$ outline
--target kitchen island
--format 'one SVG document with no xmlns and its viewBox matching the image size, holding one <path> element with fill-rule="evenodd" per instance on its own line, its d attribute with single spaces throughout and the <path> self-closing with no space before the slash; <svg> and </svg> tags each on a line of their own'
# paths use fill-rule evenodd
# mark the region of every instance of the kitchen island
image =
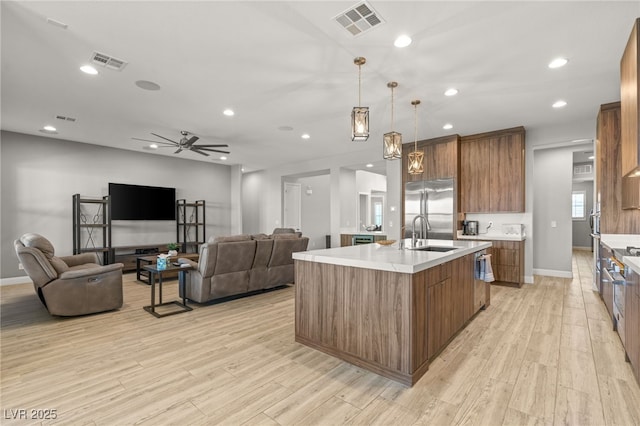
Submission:
<svg viewBox="0 0 640 426">
<path fill-rule="evenodd" d="M 296 291 L 295 324 L 295 337 L 296 341 L 381 375 L 411 386 L 428 370 L 429 363 L 481 308 L 490 305 L 489 284 L 474 278 L 476 256 L 491 246 L 491 242 L 448 240 L 420 240 L 421 246 L 414 250 L 400 249 L 397 242 L 390 246 L 371 244 L 294 253 Z M 408 247 L 411 239 L 403 241 Z"/>
</svg>

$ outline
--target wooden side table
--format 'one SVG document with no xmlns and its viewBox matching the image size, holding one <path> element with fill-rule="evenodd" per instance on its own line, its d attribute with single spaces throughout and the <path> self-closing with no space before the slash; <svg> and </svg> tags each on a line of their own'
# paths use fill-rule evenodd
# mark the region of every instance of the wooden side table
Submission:
<svg viewBox="0 0 640 426">
<path fill-rule="evenodd" d="M 148 265 L 155 264 L 157 259 L 157 254 L 150 256 L 141 256 L 137 257 L 136 262 L 136 279 L 141 282 L 148 284 L 151 284 L 150 272 L 143 268 L 144 265 Z M 192 260 L 197 262 L 199 258 L 199 254 L 195 253 L 180 253 L 176 256 L 171 256 L 171 262 L 177 261 L 178 258 L 184 258 Z M 164 275 L 165 278 L 169 276 L 174 276 L 178 274 L 175 270 L 170 273 Z"/>
<path fill-rule="evenodd" d="M 143 269 L 149 273 L 149 278 L 151 285 L 151 305 L 142 307 L 143 309 L 158 318 L 160 318 L 192 310 L 192 308 L 187 305 L 186 294 L 184 287 L 185 279 L 184 275 L 193 268 L 191 266 L 179 267 L 169 264 L 165 269 L 158 269 L 156 264 L 142 266 Z M 183 275 L 179 281 L 180 291 L 183 295 L 182 302 L 175 300 L 167 302 L 162 302 L 162 293 L 163 275 L 167 272 L 176 272 Z M 161 313 L 156 312 L 156 307 L 171 305 L 173 304 L 181 308 L 180 310 L 172 311 L 160 314 Z M 158 276 L 159 296 L 159 300 L 156 305 L 155 300 L 156 274 Z"/>
</svg>

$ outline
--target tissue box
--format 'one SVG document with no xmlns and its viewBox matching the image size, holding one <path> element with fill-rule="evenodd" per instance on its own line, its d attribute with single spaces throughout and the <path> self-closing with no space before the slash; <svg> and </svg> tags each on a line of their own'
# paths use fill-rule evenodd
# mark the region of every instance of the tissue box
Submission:
<svg viewBox="0 0 640 426">
<path fill-rule="evenodd" d="M 157 269 L 159 270 L 166 269 L 167 265 L 167 258 L 163 256 L 163 257 L 158 256 L 157 259 Z"/>
</svg>

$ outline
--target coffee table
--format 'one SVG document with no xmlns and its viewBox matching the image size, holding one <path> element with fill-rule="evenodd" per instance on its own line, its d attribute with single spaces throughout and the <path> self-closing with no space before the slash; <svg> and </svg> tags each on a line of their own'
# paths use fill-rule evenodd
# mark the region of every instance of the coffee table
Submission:
<svg viewBox="0 0 640 426">
<path fill-rule="evenodd" d="M 140 256 L 136 258 L 136 276 L 137 280 L 147 284 L 151 284 L 150 273 L 141 266 L 155 264 L 157 260 L 157 254 L 155 254 L 151 256 Z M 195 253 L 178 253 L 178 255 L 170 257 L 169 263 L 177 261 L 178 258 L 184 258 L 192 260 L 197 262 L 199 258 L 199 254 Z M 174 270 L 174 272 L 168 274 L 164 274 L 165 279 L 170 276 L 177 276 L 177 274 Z"/>
<path fill-rule="evenodd" d="M 187 305 L 186 294 L 184 287 L 187 272 L 193 268 L 191 266 L 179 267 L 170 264 L 165 267 L 167 268 L 159 269 L 157 268 L 157 264 L 152 264 L 150 265 L 145 265 L 141 268 L 148 272 L 151 285 L 151 305 L 142 307 L 143 309 L 158 318 L 160 318 L 192 310 L 192 308 Z M 179 286 L 183 297 L 181 302 L 177 300 L 166 302 L 162 302 L 162 293 L 163 275 L 168 272 L 176 272 L 181 275 L 179 281 Z M 182 309 L 161 314 L 155 311 L 157 306 L 165 306 L 174 304 Z M 156 274 L 158 278 L 159 294 L 159 299 L 158 303 L 155 303 Z"/>
</svg>

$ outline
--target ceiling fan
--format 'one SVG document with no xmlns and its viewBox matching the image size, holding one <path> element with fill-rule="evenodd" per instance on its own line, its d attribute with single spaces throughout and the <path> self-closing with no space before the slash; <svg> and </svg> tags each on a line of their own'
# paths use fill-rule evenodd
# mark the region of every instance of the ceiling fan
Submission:
<svg viewBox="0 0 640 426">
<path fill-rule="evenodd" d="M 155 143 L 156 144 L 162 144 L 161 148 L 177 148 L 175 154 L 179 153 L 184 150 L 192 151 L 202 155 L 208 156 L 210 155 L 203 151 L 216 152 L 227 154 L 231 153 L 228 151 L 224 151 L 212 148 L 225 147 L 229 146 L 226 144 L 200 144 L 196 145 L 195 142 L 200 138 L 186 131 L 181 131 L 182 138 L 178 142 L 154 133 L 150 134 L 169 142 L 155 141 L 133 137 L 132 139 L 137 140 Z"/>
</svg>

